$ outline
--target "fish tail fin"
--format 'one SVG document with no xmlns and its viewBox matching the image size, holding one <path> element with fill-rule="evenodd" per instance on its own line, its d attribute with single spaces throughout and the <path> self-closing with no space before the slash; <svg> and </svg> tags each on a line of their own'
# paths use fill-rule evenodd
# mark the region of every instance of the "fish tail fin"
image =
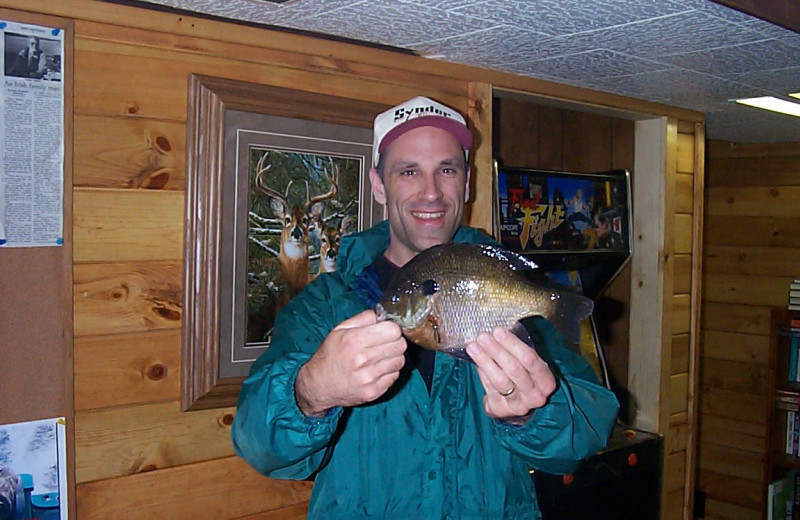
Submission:
<svg viewBox="0 0 800 520">
<path fill-rule="evenodd" d="M 558 296 L 548 315 L 542 316 L 546 319 L 572 344 L 579 344 L 581 335 L 580 322 L 592 314 L 594 303 L 590 298 L 576 293 L 557 291 Z"/>
</svg>

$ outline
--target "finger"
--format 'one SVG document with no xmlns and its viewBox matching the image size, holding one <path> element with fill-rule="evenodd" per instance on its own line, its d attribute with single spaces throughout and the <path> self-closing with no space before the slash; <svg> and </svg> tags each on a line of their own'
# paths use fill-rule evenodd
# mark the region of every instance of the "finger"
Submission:
<svg viewBox="0 0 800 520">
<path fill-rule="evenodd" d="M 504 349 L 487 333 L 482 333 L 478 335 L 477 340 L 467 345 L 467 351 L 478 369 L 482 381 L 487 392 L 493 391 L 499 394 L 506 393 L 517 384 L 498 363 L 496 356 L 503 355 L 513 359 L 510 354 L 504 353 Z"/>
</svg>

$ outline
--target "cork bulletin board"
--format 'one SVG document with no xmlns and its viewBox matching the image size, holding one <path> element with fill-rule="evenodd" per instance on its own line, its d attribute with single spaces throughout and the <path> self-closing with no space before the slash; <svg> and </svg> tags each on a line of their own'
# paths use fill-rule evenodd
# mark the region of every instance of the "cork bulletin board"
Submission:
<svg viewBox="0 0 800 520">
<path fill-rule="evenodd" d="M 0 425 L 63 417 L 66 421 L 68 476 L 73 474 L 74 462 L 70 454 L 74 452 L 73 429 L 72 310 L 72 84 L 73 29 L 71 21 L 60 18 L 0 9 L 0 20 L 5 28 L 10 26 L 26 28 L 44 27 L 59 32 L 63 42 L 63 53 L 58 56 L 58 77 L 53 73 L 47 78 L 31 78 L 36 85 L 52 86 L 57 80 L 63 87 L 63 119 L 62 125 L 63 159 L 60 178 L 61 207 L 55 210 L 57 218 L 61 218 L 62 233 L 58 240 L 46 245 L 11 247 L 0 246 L 0 371 Z M 13 121 L 6 110 L 5 136 L 14 135 Z M 36 155 L 30 161 L 36 173 L 45 166 L 36 163 Z M 70 516 L 74 516 L 74 503 L 69 503 Z M 4 91 L 3 102 L 9 97 Z"/>
</svg>

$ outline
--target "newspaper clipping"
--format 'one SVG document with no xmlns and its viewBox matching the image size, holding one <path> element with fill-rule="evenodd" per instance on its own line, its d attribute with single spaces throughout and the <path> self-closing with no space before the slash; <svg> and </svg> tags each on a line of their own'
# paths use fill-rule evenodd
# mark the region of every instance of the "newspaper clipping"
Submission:
<svg viewBox="0 0 800 520">
<path fill-rule="evenodd" d="M 2 84 L 0 91 L 0 216 L 0 247 L 59 246 L 63 241 L 64 95 L 62 79 L 63 30 L 59 29 L 0 20 L 0 43 L 3 47 Z"/>
</svg>

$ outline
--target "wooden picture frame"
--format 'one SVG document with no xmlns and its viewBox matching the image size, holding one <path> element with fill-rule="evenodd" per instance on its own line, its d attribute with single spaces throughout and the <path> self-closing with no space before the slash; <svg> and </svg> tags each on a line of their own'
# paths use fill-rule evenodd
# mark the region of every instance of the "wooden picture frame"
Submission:
<svg viewBox="0 0 800 520">
<path fill-rule="evenodd" d="M 381 104 L 278 87 L 191 74 L 189 78 L 187 133 L 187 170 L 184 255 L 184 300 L 182 340 L 182 409 L 186 411 L 235 405 L 244 376 L 221 372 L 220 356 L 225 354 L 224 342 L 235 336 L 243 338 L 241 326 L 231 321 L 244 319 L 244 312 L 235 308 L 240 305 L 243 281 L 239 281 L 239 290 L 233 287 L 233 262 L 241 262 L 241 253 L 236 260 L 235 250 L 246 246 L 247 238 L 243 239 L 240 225 L 235 244 L 230 238 L 237 229 L 231 218 L 242 213 L 241 201 L 246 200 L 249 186 L 235 183 L 242 173 L 236 171 L 237 153 L 231 136 L 236 133 L 228 126 L 237 118 L 246 122 L 259 121 L 263 115 L 272 127 L 266 130 L 254 129 L 262 135 L 286 134 L 288 140 L 275 145 L 282 151 L 305 152 L 309 149 L 292 149 L 305 138 L 324 140 L 334 127 L 357 134 L 371 133 L 374 117 L 388 107 Z M 371 207 L 360 219 L 363 228 L 382 218 L 382 209 Z M 322 148 L 310 151 L 331 154 L 342 153 L 342 148 Z M 363 186 L 369 181 L 362 179 L 362 200 L 364 195 Z M 366 150 L 365 157 L 370 160 L 371 152 Z M 249 165 L 244 171 L 248 176 L 251 172 Z M 366 174 L 368 163 L 363 165 Z"/>
</svg>

